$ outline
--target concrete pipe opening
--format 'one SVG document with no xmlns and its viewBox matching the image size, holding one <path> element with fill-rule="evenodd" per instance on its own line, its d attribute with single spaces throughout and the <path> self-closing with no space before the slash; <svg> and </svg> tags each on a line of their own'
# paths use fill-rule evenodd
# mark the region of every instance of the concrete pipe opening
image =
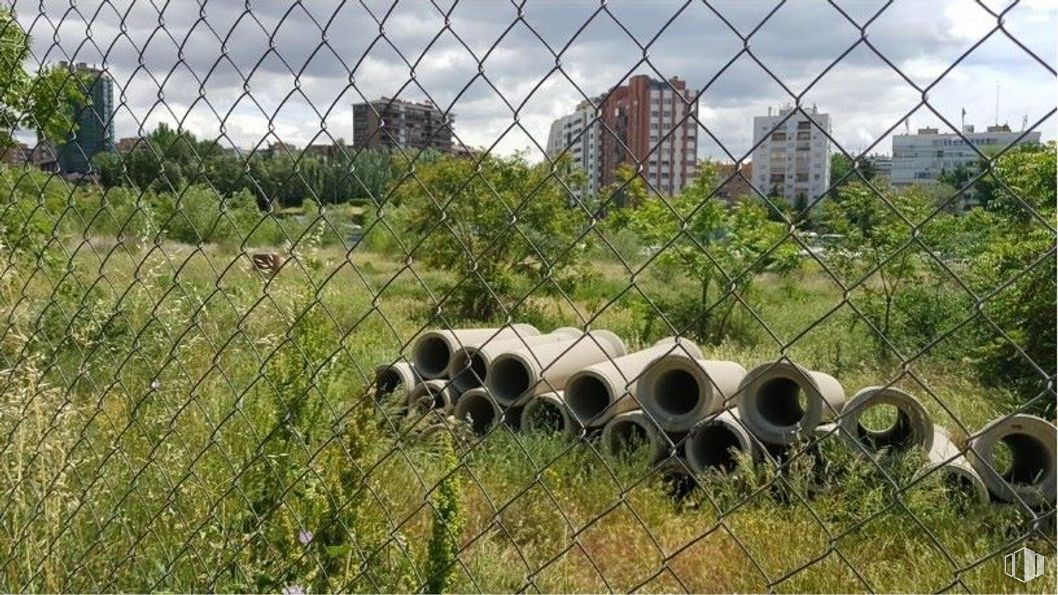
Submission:
<svg viewBox="0 0 1058 595">
<path fill-rule="evenodd" d="M 531 432 L 561 433 L 567 431 L 566 415 L 561 405 L 557 403 L 542 399 L 533 399 L 527 403 L 523 412 L 521 425 L 524 431 Z"/>
<path fill-rule="evenodd" d="M 785 446 L 810 438 L 815 428 L 820 424 L 830 420 L 842 409 L 845 399 L 844 390 L 836 379 L 822 372 L 808 370 L 795 363 L 783 361 L 763 364 L 754 369 L 746 375 L 738 389 L 738 412 L 746 427 L 763 442 L 775 446 Z"/>
<path fill-rule="evenodd" d="M 587 425 L 603 413 L 612 402 L 609 388 L 603 380 L 592 374 L 586 374 L 578 376 L 569 382 L 565 391 L 566 402 L 577 420 L 583 425 Z"/>
<path fill-rule="evenodd" d="M 701 471 L 716 470 L 726 473 L 734 471 L 738 463 L 738 455 L 744 448 L 737 433 L 731 428 L 724 424 L 710 424 L 698 430 L 689 440 L 687 448 L 688 457 L 695 469 Z"/>
<path fill-rule="evenodd" d="M 688 371 L 681 369 L 672 369 L 659 374 L 652 387 L 654 401 L 659 409 L 672 416 L 681 416 L 692 412 L 699 404 L 701 389 L 696 378 Z"/>
<path fill-rule="evenodd" d="M 653 450 L 653 445 L 649 431 L 636 421 L 624 419 L 615 419 L 604 433 L 604 441 L 607 451 L 615 457 L 629 457 L 646 449 Z"/>
<path fill-rule="evenodd" d="M 932 447 L 934 436 L 934 428 L 927 411 L 915 397 L 894 387 L 869 387 L 860 391 L 850 400 L 838 421 L 842 429 L 842 435 L 856 451 L 904 450 L 914 447 L 921 447 L 928 452 Z"/>
<path fill-rule="evenodd" d="M 800 384 L 790 378 L 780 377 L 766 381 L 760 385 L 756 400 L 760 414 L 765 420 L 777 426 L 793 426 L 799 423 L 804 417 L 807 410 L 807 398 L 801 388 Z"/>
<path fill-rule="evenodd" d="M 1012 434 L 1002 438 L 993 448 L 992 460 L 994 469 L 1008 482 L 1016 484 L 1031 484 L 1039 480 L 1054 463 L 1050 459 L 1050 453 L 1046 446 L 1040 441 L 1031 436 L 1020 434 Z"/>
<path fill-rule="evenodd" d="M 490 384 L 494 398 L 498 401 L 505 404 L 513 404 L 523 395 L 530 390 L 533 380 L 533 376 L 526 362 L 515 356 L 507 355 L 498 357 L 493 363 L 490 371 L 491 373 Z"/>
<path fill-rule="evenodd" d="M 1049 422 L 1031 415 L 1018 414 L 992 422 L 982 430 L 979 436 L 972 441 L 969 453 L 971 462 L 992 494 L 999 499 L 1008 502 L 1022 501 L 1031 506 L 1054 504 L 1056 494 L 1056 427 Z"/>
<path fill-rule="evenodd" d="M 438 335 L 426 335 L 416 342 L 413 356 L 415 367 L 425 378 L 439 378 L 444 376 L 452 353 L 448 342 L 442 337 Z"/>
<path fill-rule="evenodd" d="M 451 411 L 452 403 L 451 396 L 445 382 L 440 380 L 428 380 L 417 385 L 408 396 L 408 404 L 409 414 L 414 413 L 424 414 L 432 410 Z"/>
<path fill-rule="evenodd" d="M 483 392 L 472 390 L 462 395 L 456 407 L 456 418 L 467 422 L 474 433 L 480 435 L 484 434 L 497 422 L 497 411 L 487 395 Z"/>
<path fill-rule="evenodd" d="M 403 387 L 403 379 L 397 371 L 390 366 L 386 366 L 378 371 L 376 375 L 376 388 L 377 394 L 381 396 L 390 395 L 401 390 L 407 390 L 411 387 Z"/>
<path fill-rule="evenodd" d="M 672 499 L 678 502 L 684 500 L 692 494 L 698 486 L 694 477 L 683 462 L 677 458 L 668 458 L 659 465 L 658 472 L 666 492 Z"/>
<path fill-rule="evenodd" d="M 452 386 L 460 393 L 483 385 L 487 374 L 487 366 L 485 360 L 479 353 L 477 349 L 464 348 L 452 355 L 451 362 L 452 370 L 457 370 L 452 379 Z"/>
</svg>

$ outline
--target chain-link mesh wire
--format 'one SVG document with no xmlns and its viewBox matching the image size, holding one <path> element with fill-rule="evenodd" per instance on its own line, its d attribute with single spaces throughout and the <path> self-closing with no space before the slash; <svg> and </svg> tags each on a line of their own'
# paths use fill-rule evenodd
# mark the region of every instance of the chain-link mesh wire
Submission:
<svg viewBox="0 0 1058 595">
<path fill-rule="evenodd" d="M 665 434 L 662 461 L 611 455 L 591 430 L 575 435 L 518 431 L 515 408 L 479 433 L 436 408 L 406 413 L 379 390 L 375 366 L 410 361 L 415 338 L 427 330 L 524 324 L 615 330 L 633 351 L 672 335 L 698 342 L 706 358 L 756 364 L 796 362 L 837 377 L 849 395 L 863 386 L 899 387 L 919 397 L 934 422 L 951 430 L 960 459 L 988 422 L 1024 412 L 1054 419 L 1054 147 L 1025 150 L 1031 131 L 1053 129 L 1055 107 L 1043 96 L 1013 142 L 982 148 L 935 97 L 988 44 L 1001 44 L 1008 61 L 1054 85 L 1054 60 L 1007 25 L 1029 7 L 968 1 L 956 9 L 978 25 L 971 41 L 923 75 L 892 57 L 891 20 L 931 18 L 925 2 L 829 3 L 809 9 L 820 28 L 840 28 L 848 41 L 798 80 L 761 36 L 808 8 L 798 2 L 745 6 L 691 1 L 636 10 L 612 2 L 581 3 L 554 32 L 552 6 L 513 1 L 495 30 L 471 19 L 482 3 L 292 3 L 286 6 L 16 2 L 4 27 L 21 29 L 33 41 L 4 69 L 40 73 L 60 61 L 93 65 L 21 81 L 37 101 L 20 104 L 5 90 L 5 128 L 45 129 L 46 106 L 74 93 L 91 104 L 112 80 L 112 112 L 95 124 L 132 137 L 98 156 L 66 138 L 39 139 L 26 161 L 3 170 L 2 375 L 0 572 L 5 590 L 457 591 L 821 591 L 1054 589 L 1054 572 L 1025 584 L 1004 574 L 1003 557 L 1024 544 L 1048 556 L 1054 552 L 1054 501 L 968 504 L 940 484 L 937 468 L 921 474 L 923 453 L 880 457 L 842 450 L 835 425 L 788 449 L 766 448 L 733 473 L 695 474 L 682 456 L 686 435 Z M 787 119 L 805 117 L 851 167 L 834 172 L 826 192 L 791 206 L 760 185 L 742 167 Z M 868 167 L 911 117 L 937 122 L 981 162 L 923 190 L 893 189 Z M 840 87 L 849 62 L 874 64 L 888 77 L 867 83 L 868 100 L 891 86 L 910 89 L 917 99 L 860 148 L 845 147 L 810 106 L 820 88 Z M 648 74 L 685 104 L 642 154 L 604 112 L 615 89 L 637 74 Z M 725 87 L 759 84 L 792 108 L 751 146 L 734 144 L 705 112 Z M 642 175 L 688 122 L 727 166 L 692 192 L 669 194 Z M 568 159 L 590 129 L 613 142 L 631 170 L 589 197 Z M 557 151 L 548 151 L 533 113 L 558 88 L 593 111 L 589 122 Z M 443 118 L 421 133 L 430 140 L 451 133 L 455 156 L 407 144 L 392 113 L 400 98 L 431 101 Z M 675 85 L 672 52 L 693 58 L 707 38 L 724 39 L 730 51 L 687 97 Z M 362 143 L 345 144 L 332 129 L 363 101 L 382 124 Z M 622 49 L 600 59 L 627 66 L 619 78 L 599 80 L 581 60 L 601 35 Z M 483 95 L 493 102 L 487 131 L 459 126 L 478 113 Z M 93 125 L 76 111 L 65 132 L 87 138 Z M 744 208 L 722 202 L 722 191 L 741 182 Z M 532 45 L 539 64 L 523 59 L 513 39 Z M 984 192 L 990 201 L 964 214 L 961 205 Z M 709 21 L 709 30 L 680 30 L 693 17 Z M 92 166 L 81 176 L 63 170 L 78 159 Z M 820 249 L 820 237 L 861 242 Z"/>
</svg>

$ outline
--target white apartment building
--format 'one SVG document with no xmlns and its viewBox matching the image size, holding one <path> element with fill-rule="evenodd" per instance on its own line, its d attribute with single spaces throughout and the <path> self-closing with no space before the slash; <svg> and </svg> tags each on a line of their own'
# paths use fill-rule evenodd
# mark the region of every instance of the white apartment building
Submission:
<svg viewBox="0 0 1058 595">
<path fill-rule="evenodd" d="M 600 187 L 600 153 L 601 149 L 600 126 L 596 119 L 595 109 L 589 102 L 583 102 L 574 113 L 558 118 L 552 123 L 547 141 L 546 150 L 549 157 L 556 158 L 563 152 L 567 153 L 573 165 L 583 170 L 587 178 L 586 184 L 583 189 L 572 188 L 574 195 L 579 199 L 584 189 L 590 195 L 596 195 Z"/>
<path fill-rule="evenodd" d="M 788 107 L 780 109 L 777 115 L 759 116 L 753 119 L 753 136 L 755 147 L 752 157 L 754 185 L 765 194 L 783 196 L 794 205 L 809 203 L 826 192 L 830 184 L 830 168 L 831 144 L 828 135 L 831 129 L 830 115 L 820 112 L 814 105 L 809 111 Z"/>
<path fill-rule="evenodd" d="M 954 133 L 941 133 L 935 128 L 921 128 L 914 134 L 897 134 L 892 136 L 892 168 L 891 181 L 894 186 L 906 186 L 917 183 L 926 183 L 937 180 L 943 172 L 949 172 L 960 166 L 972 166 L 980 159 L 980 155 L 1001 150 L 1012 144 L 1040 142 L 1041 134 L 1037 131 L 1025 133 L 1012 131 L 1008 125 L 988 126 L 985 132 L 975 132 L 973 125 L 965 125 L 961 136 Z"/>
</svg>

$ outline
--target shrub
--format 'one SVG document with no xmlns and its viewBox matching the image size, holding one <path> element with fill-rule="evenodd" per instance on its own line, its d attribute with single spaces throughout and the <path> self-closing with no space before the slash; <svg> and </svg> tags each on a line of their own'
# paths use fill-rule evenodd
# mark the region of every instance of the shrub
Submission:
<svg viewBox="0 0 1058 595">
<path fill-rule="evenodd" d="M 480 161 L 456 157 L 446 157 L 417 168 L 415 179 L 404 180 L 395 190 L 396 201 L 411 212 L 404 244 L 428 265 L 456 273 L 457 281 L 447 286 L 444 306 L 458 317 L 488 321 L 508 312 L 517 304 L 524 287 L 536 287 L 535 294 L 571 290 L 577 281 L 577 267 L 586 246 L 577 242 L 577 217 L 568 207 L 566 194 L 557 174 L 546 164 L 531 165 L 521 156 L 509 157 L 483 156 Z"/>
</svg>

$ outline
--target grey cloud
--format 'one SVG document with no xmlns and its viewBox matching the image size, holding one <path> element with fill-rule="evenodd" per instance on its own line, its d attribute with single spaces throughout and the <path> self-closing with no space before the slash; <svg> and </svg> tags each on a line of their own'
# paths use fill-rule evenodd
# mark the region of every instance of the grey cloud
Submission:
<svg viewBox="0 0 1058 595">
<path fill-rule="evenodd" d="M 319 132 L 320 120 L 309 104 L 329 113 L 326 123 L 330 136 L 351 136 L 350 104 L 366 97 L 396 94 L 411 99 L 430 97 L 457 114 L 457 134 L 472 144 L 491 145 L 497 132 L 511 125 L 513 115 L 490 85 L 516 107 L 525 102 L 518 118 L 542 144 L 549 119 L 572 108 L 585 95 L 594 96 L 619 83 L 629 70 L 684 78 L 693 88 L 702 88 L 744 45 L 712 8 L 744 36 L 755 29 L 749 44 L 752 55 L 796 93 L 860 38 L 859 30 L 827 2 L 787 2 L 758 28 L 775 3 L 735 1 L 689 2 L 607 2 L 603 11 L 598 2 L 527 2 L 522 10 L 525 22 L 514 24 L 519 9 L 507 2 L 462 1 L 449 14 L 451 30 L 441 33 L 450 3 L 443 3 L 440 10 L 425 2 L 366 1 L 362 3 L 318 2 L 252 4 L 249 12 L 242 2 L 169 3 L 161 14 L 148 2 L 79 2 L 75 11 L 66 2 L 47 0 L 42 20 L 35 4 L 15 4 L 22 23 L 33 23 L 35 55 L 52 62 L 63 56 L 107 65 L 125 99 L 118 121 L 120 135 L 135 133 L 132 114 L 143 115 L 159 102 L 159 83 L 164 102 L 196 132 L 215 136 L 219 129 L 202 99 L 232 120 L 227 128 L 240 144 L 258 143 L 269 120 L 294 142 L 306 142 Z M 804 97 L 834 115 L 835 131 L 851 144 L 865 144 L 868 134 L 881 134 L 908 98 L 906 86 L 879 57 L 862 45 Z M 946 3 L 858 1 L 838 3 L 854 19 L 862 23 L 884 8 L 867 30 L 869 43 L 896 65 L 952 62 L 973 43 L 945 13 Z M 703 117 L 711 112 L 716 121 L 705 122 L 726 144 L 747 149 L 751 115 L 791 99 L 749 56 L 743 55 L 702 94 Z M 1008 42 L 990 43 L 966 59 L 965 71 L 976 74 L 997 72 L 1038 77 L 1041 69 Z M 1009 26 L 1053 64 L 1054 10 L 1016 7 L 1006 16 Z M 954 83 L 930 100 L 954 110 L 966 85 Z M 647 44 L 676 12 L 681 13 L 648 48 L 649 64 L 644 65 L 638 43 Z M 986 14 L 973 1 L 959 1 L 959 10 L 977 19 Z M 929 67 L 913 78 L 921 84 L 936 75 Z M 552 51 L 561 51 L 561 72 L 555 72 Z M 499 147 L 506 152 L 517 148 L 510 139 Z M 550 72 L 548 79 L 527 99 L 527 94 Z M 1041 96 L 1043 114 L 1054 106 Z M 260 108 L 243 97 L 245 86 Z M 414 80 L 405 61 L 416 63 Z M 153 118 L 161 118 L 168 110 L 154 109 Z M 375 20 L 383 20 L 384 39 Z"/>
</svg>

